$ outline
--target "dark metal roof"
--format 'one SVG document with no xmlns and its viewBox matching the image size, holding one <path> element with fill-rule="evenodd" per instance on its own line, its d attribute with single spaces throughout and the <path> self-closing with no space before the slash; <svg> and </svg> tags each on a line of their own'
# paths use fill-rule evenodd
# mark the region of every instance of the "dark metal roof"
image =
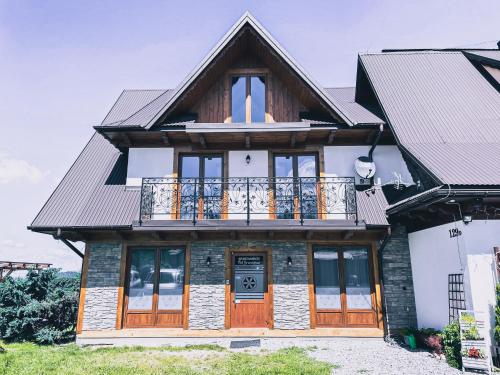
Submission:
<svg viewBox="0 0 500 375">
<path fill-rule="evenodd" d="M 32 229 L 67 227 L 100 227 L 129 226 L 138 215 L 140 191 L 136 190 L 126 190 L 124 185 L 126 178 L 127 162 L 125 157 L 101 135 L 95 133 L 91 139 L 39 213 L 31 224 Z"/>
<path fill-rule="evenodd" d="M 386 208 L 388 207 L 388 203 L 382 189 L 374 188 L 376 189 L 371 189 L 361 192 L 357 192 L 358 219 L 365 222 L 368 225 L 375 225 L 379 226 L 384 225 L 389 225 L 386 216 Z"/>
<path fill-rule="evenodd" d="M 326 92 L 333 98 L 334 98 L 343 111 L 355 125 L 376 125 L 385 124 L 385 122 L 360 104 L 355 101 L 355 87 L 343 87 L 341 88 L 325 88 Z"/>
<path fill-rule="evenodd" d="M 422 51 L 372 54 L 360 55 L 360 62 L 370 81 L 386 116 L 400 145 L 422 163 L 436 179 L 445 184 L 460 185 L 491 185 L 500 184 L 500 94 L 483 77 L 461 52 Z"/>
<path fill-rule="evenodd" d="M 148 104 L 169 90 L 124 90 L 118 98 L 113 106 L 102 122 L 100 126 L 117 126 Z"/>
<path fill-rule="evenodd" d="M 500 62 L 500 50 L 465 50 L 465 52 L 474 55 L 478 56 L 485 59 L 494 60 Z"/>
<path fill-rule="evenodd" d="M 139 218 L 140 191 L 136 188 L 125 188 L 127 165 L 127 159 L 101 135 L 96 133 L 91 139 L 54 192 L 34 220 L 30 228 L 36 230 L 59 228 L 78 228 L 127 227 L 132 225 Z M 374 194 L 357 193 L 358 203 L 359 220 L 366 221 L 366 225 L 388 225 L 385 215 L 385 209 L 387 202 L 381 190 Z"/>
</svg>

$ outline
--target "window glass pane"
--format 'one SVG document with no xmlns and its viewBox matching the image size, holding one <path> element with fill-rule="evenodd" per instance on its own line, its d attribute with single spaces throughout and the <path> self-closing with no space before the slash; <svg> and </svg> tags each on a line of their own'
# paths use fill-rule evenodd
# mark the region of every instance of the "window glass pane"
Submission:
<svg viewBox="0 0 500 375">
<path fill-rule="evenodd" d="M 303 217 L 307 219 L 313 219 L 317 218 L 318 208 L 317 195 L 318 191 L 317 186 L 317 180 L 316 159 L 314 155 L 297 155 L 298 171 L 298 178 L 299 176 L 301 185 L 300 190 L 300 201 L 302 208 L 301 208 Z"/>
<path fill-rule="evenodd" d="M 246 77 L 233 77 L 232 80 L 231 108 L 232 123 L 246 123 Z"/>
<path fill-rule="evenodd" d="M 371 300 L 370 280 L 368 256 L 368 249 L 353 249 L 344 251 L 344 268 L 347 302 L 348 309 L 368 309 L 372 307 Z"/>
<path fill-rule="evenodd" d="M 207 156 L 206 158 L 205 156 L 204 176 L 202 177 L 209 178 L 221 178 L 222 176 L 222 158 L 217 156 Z"/>
<path fill-rule="evenodd" d="M 278 219 L 289 219 L 293 218 L 294 212 L 294 185 L 292 177 L 293 177 L 293 156 L 275 156 L 275 174 L 276 179 L 275 190 L 275 211 Z"/>
<path fill-rule="evenodd" d="M 211 157 L 206 156 L 204 165 L 205 167 L 204 173 L 203 190 L 204 218 L 209 219 L 220 219 L 222 200 L 222 157 L 217 156 Z"/>
<path fill-rule="evenodd" d="M 152 306 L 155 274 L 155 249 L 138 249 L 131 252 L 131 264 L 129 278 L 129 286 L 128 309 L 131 310 L 151 310 Z"/>
<path fill-rule="evenodd" d="M 293 177 L 293 158 L 290 156 L 276 156 L 275 159 L 275 169 L 276 177 Z"/>
<path fill-rule="evenodd" d="M 332 249 L 324 250 L 316 250 L 314 253 L 314 278 L 317 309 L 341 309 L 339 274 L 338 267 L 338 251 Z"/>
<path fill-rule="evenodd" d="M 184 178 L 196 178 L 200 177 L 199 174 L 200 173 L 199 168 L 199 163 L 200 161 L 198 156 L 183 156 L 181 160 L 181 167 L 182 165 L 181 176 Z"/>
<path fill-rule="evenodd" d="M 251 99 L 251 122 L 265 122 L 265 77 L 251 77 L 250 81 Z"/>
<path fill-rule="evenodd" d="M 183 249 L 160 249 L 160 277 L 159 284 L 158 307 L 159 310 L 182 310 L 182 302 L 184 279 L 185 258 Z"/>
</svg>

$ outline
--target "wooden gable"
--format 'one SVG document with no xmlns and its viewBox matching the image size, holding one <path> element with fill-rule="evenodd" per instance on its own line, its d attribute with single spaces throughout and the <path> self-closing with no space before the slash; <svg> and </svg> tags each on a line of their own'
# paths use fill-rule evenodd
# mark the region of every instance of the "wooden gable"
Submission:
<svg viewBox="0 0 500 375">
<path fill-rule="evenodd" d="M 250 24 L 243 26 L 239 31 L 211 61 L 197 77 L 159 119 L 156 123 L 166 122 L 189 113 L 196 113 L 198 122 L 220 123 L 225 122 L 230 122 L 230 83 L 228 79 L 229 75 L 236 72 L 263 72 L 267 75 L 266 90 L 267 97 L 266 122 L 281 122 L 300 121 L 299 113 L 307 112 L 314 117 L 341 123 L 345 122 L 339 114 L 318 93 L 315 89 L 298 74 L 295 68 L 290 66 L 280 55 Z"/>
</svg>

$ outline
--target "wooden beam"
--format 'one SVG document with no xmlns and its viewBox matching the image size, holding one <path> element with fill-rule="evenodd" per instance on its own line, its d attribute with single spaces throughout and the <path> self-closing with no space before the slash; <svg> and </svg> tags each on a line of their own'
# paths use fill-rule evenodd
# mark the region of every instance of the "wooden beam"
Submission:
<svg viewBox="0 0 500 375">
<path fill-rule="evenodd" d="M 307 232 L 306 230 L 306 235 L 305 235 L 307 240 L 311 240 L 313 236 L 314 232 L 310 230 L 308 230 Z"/>
<path fill-rule="evenodd" d="M 291 148 L 295 148 L 296 142 L 296 133 L 294 132 L 291 133 L 290 142 L 290 146 Z"/>
<path fill-rule="evenodd" d="M 130 139 L 126 133 L 123 133 L 122 136 L 122 140 L 124 144 L 128 147 L 132 146 L 132 143 Z"/>
<path fill-rule="evenodd" d="M 198 233 L 197 231 L 191 231 L 190 234 L 191 238 L 195 240 L 197 240 L 199 238 Z"/>
<path fill-rule="evenodd" d="M 202 135 L 204 134 L 199 134 L 199 142 L 202 147 L 202 148 L 206 149 L 207 148 L 207 144 L 204 136 Z"/>
<path fill-rule="evenodd" d="M 230 233 L 230 237 L 233 241 L 234 240 L 237 238 L 237 232 L 235 231 L 231 231 Z"/>
<path fill-rule="evenodd" d="M 344 240 L 348 240 L 354 236 L 354 231 L 346 231 L 342 233 L 342 239 Z"/>
<path fill-rule="evenodd" d="M 333 130 L 331 130 L 329 134 L 327 142 L 329 145 L 333 143 L 335 136 L 335 131 Z"/>
<path fill-rule="evenodd" d="M 274 237 L 274 233 L 273 231 L 269 231 L 268 230 L 267 235 L 269 239 L 273 239 Z"/>
<path fill-rule="evenodd" d="M 163 133 L 161 137 L 161 138 L 163 142 L 166 146 L 170 146 L 170 140 L 168 136 L 166 135 L 168 134 Z"/>
<path fill-rule="evenodd" d="M 378 134 L 378 130 L 375 130 L 375 129 L 370 132 L 369 133 L 366 140 L 366 144 L 373 144 L 374 141 L 377 134 Z"/>
<path fill-rule="evenodd" d="M 245 133 L 245 146 L 247 149 L 251 148 L 251 140 L 250 135 L 249 133 Z"/>
<path fill-rule="evenodd" d="M 157 241 L 161 240 L 161 238 L 158 232 L 151 232 L 150 234 L 152 239 Z"/>
</svg>

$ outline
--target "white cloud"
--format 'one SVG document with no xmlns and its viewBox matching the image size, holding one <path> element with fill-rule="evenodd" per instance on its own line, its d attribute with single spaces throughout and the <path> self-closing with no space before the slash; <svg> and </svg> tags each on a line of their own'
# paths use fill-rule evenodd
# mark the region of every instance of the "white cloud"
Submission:
<svg viewBox="0 0 500 375">
<path fill-rule="evenodd" d="M 21 242 L 19 242 L 9 239 L 2 241 L 2 245 L 6 246 L 4 247 L 15 248 L 24 248 L 25 246 L 25 244 Z"/>
<path fill-rule="evenodd" d="M 8 184 L 13 182 L 24 181 L 35 184 L 39 183 L 45 174 L 42 171 L 25 160 L 13 158 L 9 154 L 0 152 L 0 184 Z"/>
</svg>

